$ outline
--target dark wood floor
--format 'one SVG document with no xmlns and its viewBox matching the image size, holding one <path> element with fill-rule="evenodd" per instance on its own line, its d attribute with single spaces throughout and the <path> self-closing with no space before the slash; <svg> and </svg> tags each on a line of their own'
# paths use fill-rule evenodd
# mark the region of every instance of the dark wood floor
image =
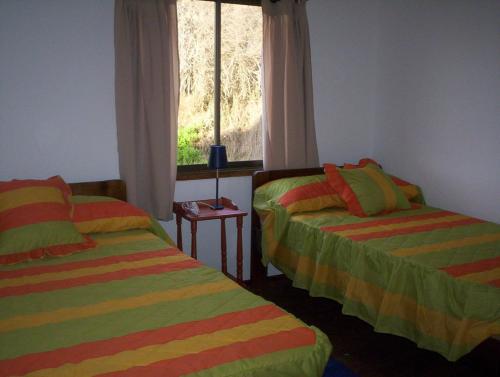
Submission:
<svg viewBox="0 0 500 377">
<path fill-rule="evenodd" d="M 283 277 L 275 277 L 267 279 L 264 287 L 260 289 L 249 287 L 249 289 L 280 306 L 298 317 L 308 324 L 316 326 L 329 336 L 333 347 L 332 356 L 338 360 L 362 377 L 496 377 L 500 377 L 500 342 L 489 340 L 482 344 L 469 354 L 463 357 L 459 361 L 452 363 L 436 353 L 420 349 L 412 342 L 401 337 L 374 332 L 371 326 L 359 319 L 341 314 L 341 305 L 331 300 L 310 297 L 306 291 L 293 288 L 289 280 Z"/>
</svg>

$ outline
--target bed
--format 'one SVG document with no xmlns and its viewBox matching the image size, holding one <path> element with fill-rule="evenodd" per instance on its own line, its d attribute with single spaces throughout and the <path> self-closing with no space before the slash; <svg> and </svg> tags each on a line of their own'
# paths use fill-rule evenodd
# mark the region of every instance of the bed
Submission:
<svg viewBox="0 0 500 377">
<path fill-rule="evenodd" d="M 342 303 L 342 313 L 355 316 L 371 324 L 376 331 L 402 336 L 414 341 L 419 347 L 435 351 L 451 361 L 457 360 L 486 339 L 500 334 L 500 225 L 416 203 L 410 209 L 376 216 L 362 217 L 353 216 L 344 208 L 333 207 L 290 214 L 280 205 L 272 205 L 263 198 L 271 183 L 285 180 L 324 175 L 323 168 L 267 171 L 256 173 L 253 178 L 252 249 L 251 280 L 256 286 L 265 284 L 267 264 L 271 263 L 284 273 L 296 287 L 308 290 L 310 295 L 329 298 Z"/>
<path fill-rule="evenodd" d="M 160 228 L 153 227 L 89 234 L 96 246 L 70 255 L 43 258 L 25 262 L 0 266 L 0 376 L 244 376 L 321 376 L 330 354 L 331 346 L 326 336 L 316 328 L 307 326 L 275 305 L 249 292 L 219 272 L 203 265 L 175 248 Z M 73 195 L 103 195 L 126 199 L 125 186 L 121 180 L 72 184 Z"/>
</svg>

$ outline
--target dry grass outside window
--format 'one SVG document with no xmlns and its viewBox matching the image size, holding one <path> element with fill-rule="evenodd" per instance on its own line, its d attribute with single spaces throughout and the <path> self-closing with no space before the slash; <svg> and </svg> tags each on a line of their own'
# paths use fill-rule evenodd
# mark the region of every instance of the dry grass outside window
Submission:
<svg viewBox="0 0 500 377">
<path fill-rule="evenodd" d="M 229 161 L 262 160 L 261 117 L 261 81 L 262 17 L 260 7 L 228 4 L 222 4 L 221 63 L 221 142 L 227 146 Z M 205 163 L 207 159 L 209 146 L 214 143 L 214 3 L 194 0 L 178 0 L 180 71 L 179 148 L 178 165 Z"/>
</svg>

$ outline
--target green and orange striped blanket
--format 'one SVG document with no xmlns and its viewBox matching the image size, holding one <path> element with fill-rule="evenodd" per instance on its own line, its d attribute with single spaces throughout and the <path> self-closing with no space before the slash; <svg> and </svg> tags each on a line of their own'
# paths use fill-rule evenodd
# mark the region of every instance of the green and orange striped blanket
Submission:
<svg viewBox="0 0 500 377">
<path fill-rule="evenodd" d="M 325 335 L 318 330 L 307 326 L 278 307 L 250 293 L 220 273 L 188 257 L 146 230 L 134 230 L 92 236 L 98 244 L 97 248 L 68 256 L 0 267 L 0 376 L 187 376 L 321 376 L 332 347 Z"/>
<path fill-rule="evenodd" d="M 414 204 L 412 209 L 384 215 L 362 218 L 350 215 L 345 209 L 333 208 L 291 215 L 283 208 L 256 201 L 254 205 L 261 217 L 263 230 L 263 264 L 272 263 L 288 276 L 296 287 L 307 289 L 311 295 L 331 298 L 343 304 L 343 312 L 360 318 L 371 324 L 376 331 L 395 334 L 411 339 L 420 347 L 436 351 L 450 360 L 457 360 L 488 337 L 500 334 L 500 225 L 427 206 Z"/>
</svg>

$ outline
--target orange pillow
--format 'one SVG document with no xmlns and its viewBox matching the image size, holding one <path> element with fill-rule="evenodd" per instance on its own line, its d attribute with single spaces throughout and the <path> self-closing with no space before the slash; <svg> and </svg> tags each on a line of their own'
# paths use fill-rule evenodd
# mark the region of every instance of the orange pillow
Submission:
<svg viewBox="0 0 500 377">
<path fill-rule="evenodd" d="M 343 165 L 344 168 L 349 169 L 364 167 L 365 166 L 369 163 L 376 165 L 382 169 L 382 166 L 376 161 L 370 158 L 363 158 L 359 160 L 358 164 L 354 164 L 346 163 Z"/>
<path fill-rule="evenodd" d="M 103 196 L 72 196 L 72 202 L 74 206 L 73 215 L 73 221 L 77 229 L 82 233 L 91 233 L 112 232 L 133 229 L 146 229 L 151 227 L 151 219 L 146 212 L 126 202 L 114 198 Z"/>
<path fill-rule="evenodd" d="M 6 182 L 0 182 L 0 264 L 10 264 L 43 257 L 47 255 L 64 255 L 96 246 L 93 241 L 81 235 L 71 221 L 69 199 L 72 192 L 60 176 L 44 180 L 14 180 Z"/>
</svg>

